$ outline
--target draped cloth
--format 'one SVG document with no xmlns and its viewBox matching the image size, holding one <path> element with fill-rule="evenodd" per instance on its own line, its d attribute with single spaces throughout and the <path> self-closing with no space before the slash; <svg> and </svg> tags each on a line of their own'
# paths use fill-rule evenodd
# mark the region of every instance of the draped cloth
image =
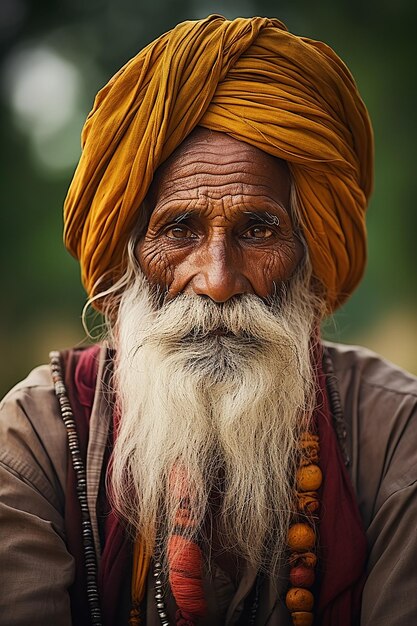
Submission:
<svg viewBox="0 0 417 626">
<path fill-rule="evenodd" d="M 315 411 L 313 416 L 320 438 L 320 463 L 324 477 L 323 485 L 320 493 L 319 548 L 320 555 L 318 596 L 315 609 L 318 623 L 324 626 L 353 626 L 359 623 L 360 599 L 365 574 L 366 542 L 358 507 L 351 483 L 344 464 L 332 423 L 332 417 L 326 389 L 326 377 L 321 365 L 321 351 L 317 349 L 317 375 L 318 385 Z M 114 513 L 110 512 L 106 517 L 104 528 L 104 539 L 99 572 L 99 584 L 104 626 L 116 626 L 118 609 L 123 593 L 123 586 L 131 557 L 132 547 L 128 537 Z M 81 452 L 86 462 L 89 418 L 93 404 L 96 384 L 98 349 L 93 347 L 86 350 L 69 351 L 61 356 L 65 372 L 65 383 L 76 420 Z M 75 473 L 69 462 L 66 495 L 66 528 L 68 547 L 75 559 L 76 569 L 75 581 L 70 591 L 73 624 L 85 626 L 90 624 L 86 592 L 86 580 L 82 539 L 82 521 L 77 497 Z"/>
<path fill-rule="evenodd" d="M 228 134 L 289 163 L 300 207 L 301 226 L 315 274 L 324 287 L 329 311 L 340 305 L 350 294 L 361 278 L 366 260 L 366 233 L 364 216 L 373 181 L 373 137 L 368 114 L 350 72 L 333 50 L 323 43 L 291 34 L 280 20 L 256 17 L 227 20 L 217 14 L 202 20 L 183 22 L 151 43 L 125 65 L 98 94 L 82 133 L 82 155 L 67 196 L 64 208 L 64 237 L 67 248 L 80 261 L 84 286 L 90 296 L 110 286 L 121 276 L 126 264 L 126 244 L 133 231 L 155 171 L 197 125 Z"/>
</svg>

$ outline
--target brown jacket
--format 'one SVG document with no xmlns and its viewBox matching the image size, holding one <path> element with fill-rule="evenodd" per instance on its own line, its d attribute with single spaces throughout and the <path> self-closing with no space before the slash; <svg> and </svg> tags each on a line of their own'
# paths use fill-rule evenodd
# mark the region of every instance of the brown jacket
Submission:
<svg viewBox="0 0 417 626">
<path fill-rule="evenodd" d="M 367 536 L 369 549 L 368 574 L 363 596 L 361 626 L 415 626 L 417 619 L 417 379 L 362 348 L 329 344 L 348 431 L 347 445 L 351 461 L 349 469 Z M 64 510 L 67 458 L 66 432 L 59 412 L 48 365 L 36 369 L 7 395 L 0 407 L 0 626 L 70 626 L 71 620 L 68 591 L 74 576 L 74 561 L 66 548 L 63 515 Z M 100 558 L 96 506 L 104 451 L 111 417 L 102 388 L 106 375 L 102 357 L 91 422 L 87 464 L 88 495 L 98 559 Z M 247 567 L 237 588 L 223 572 L 215 568 L 207 578 L 207 593 L 211 612 L 204 624 L 235 624 L 240 614 L 243 600 L 253 584 L 255 573 Z M 271 581 L 263 587 L 256 625 L 285 626 L 291 624 L 282 599 L 288 580 L 285 570 L 275 583 Z M 148 599 L 148 625 L 155 626 L 160 624 L 155 608 L 150 575 Z M 120 624 L 126 623 L 121 614 Z"/>
</svg>

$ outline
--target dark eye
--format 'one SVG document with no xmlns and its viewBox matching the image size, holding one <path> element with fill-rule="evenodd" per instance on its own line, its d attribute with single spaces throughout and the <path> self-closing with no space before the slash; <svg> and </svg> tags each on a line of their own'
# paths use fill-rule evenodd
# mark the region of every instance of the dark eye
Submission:
<svg viewBox="0 0 417 626">
<path fill-rule="evenodd" d="M 250 228 L 243 233 L 242 237 L 246 239 L 267 239 L 273 236 L 275 232 L 271 228 L 266 225 L 255 225 Z"/>
<path fill-rule="evenodd" d="M 187 227 L 178 225 L 179 226 L 173 226 L 167 229 L 165 233 L 168 238 L 175 239 L 179 239 L 194 238 L 195 234 Z"/>
</svg>

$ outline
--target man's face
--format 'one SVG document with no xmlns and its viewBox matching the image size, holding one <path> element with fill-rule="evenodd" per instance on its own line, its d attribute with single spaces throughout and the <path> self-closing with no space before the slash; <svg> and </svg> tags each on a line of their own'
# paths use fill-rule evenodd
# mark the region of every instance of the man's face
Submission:
<svg viewBox="0 0 417 626">
<path fill-rule="evenodd" d="M 136 255 L 142 270 L 152 285 L 158 286 L 172 298 L 181 293 L 203 295 L 220 304 L 239 294 L 254 294 L 262 298 L 272 296 L 278 288 L 292 276 L 303 255 L 302 245 L 294 232 L 289 212 L 290 178 L 286 164 L 249 145 L 234 139 L 225 134 L 197 128 L 158 171 L 147 197 L 147 202 L 152 212 L 146 232 L 137 244 Z"/>
</svg>

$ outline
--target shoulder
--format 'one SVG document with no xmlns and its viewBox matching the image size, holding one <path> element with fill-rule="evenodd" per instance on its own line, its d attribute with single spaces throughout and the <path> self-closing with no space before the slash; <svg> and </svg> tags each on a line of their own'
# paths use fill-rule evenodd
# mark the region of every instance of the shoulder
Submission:
<svg viewBox="0 0 417 626">
<path fill-rule="evenodd" d="M 66 432 L 60 413 L 49 366 L 44 365 L 34 369 L 27 378 L 17 384 L 0 403 L 0 463 L 9 471 L 20 477 L 35 488 L 56 500 L 56 493 L 63 493 L 66 473 L 67 445 Z"/>
<path fill-rule="evenodd" d="M 384 503 L 397 493 L 406 490 L 417 483 L 417 384 L 417 378 L 371 351 L 361 347 L 326 343 L 326 347 L 333 363 L 334 373 L 339 389 L 348 435 L 351 458 L 350 472 L 364 521 L 367 526 Z"/>
<path fill-rule="evenodd" d="M 0 402 L 0 410 L 3 416 L 11 406 L 28 407 L 34 403 L 42 403 L 54 398 L 54 388 L 49 365 L 45 364 L 37 367 L 30 372 L 27 377 L 15 385 Z"/>
<path fill-rule="evenodd" d="M 369 349 L 359 346 L 323 342 L 331 357 L 335 374 L 340 381 L 346 380 L 351 384 L 357 382 L 365 387 L 378 388 L 381 393 L 407 395 L 412 399 L 417 400 L 417 377 L 395 365 Z"/>
<path fill-rule="evenodd" d="M 44 403 L 56 405 L 56 400 L 50 366 L 46 364 L 37 367 L 30 372 L 27 377 L 15 385 L 0 402 L 0 411 L 4 416 L 7 412 L 11 407 L 19 407 L 23 410 L 34 407 L 37 408 L 45 407 Z"/>
<path fill-rule="evenodd" d="M 34 369 L 27 377 L 12 388 L 3 399 L 0 403 L 0 424 L 3 432 L 9 426 L 18 428 L 22 425 L 22 421 L 26 422 L 36 431 L 41 432 L 48 429 L 50 425 L 57 421 L 59 414 L 57 400 L 54 391 L 54 387 L 49 365 L 43 365 Z"/>
<path fill-rule="evenodd" d="M 52 494 L 63 494 L 66 482 L 68 447 L 67 431 L 61 415 L 60 406 L 56 394 L 50 365 L 43 365 L 36 368 L 10 391 L 0 403 L 0 463 L 10 472 L 14 473 L 41 491 Z M 59 353 L 65 385 L 71 379 L 75 395 L 82 388 L 84 397 L 88 391 L 94 397 L 98 369 L 101 376 L 106 364 L 107 350 L 105 346 L 96 345 L 89 347 L 70 349 Z M 77 366 L 83 358 L 84 367 L 78 372 Z M 77 410 L 77 404 L 72 410 Z"/>
</svg>

